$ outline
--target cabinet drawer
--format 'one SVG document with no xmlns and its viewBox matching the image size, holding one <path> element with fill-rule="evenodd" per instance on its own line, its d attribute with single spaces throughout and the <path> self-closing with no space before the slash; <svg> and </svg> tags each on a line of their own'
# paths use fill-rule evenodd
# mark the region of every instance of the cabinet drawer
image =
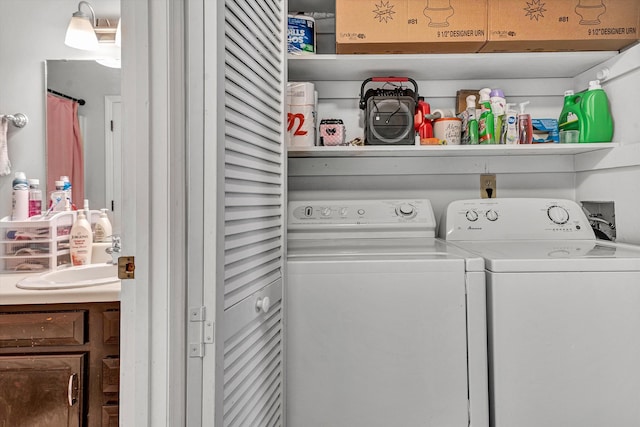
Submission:
<svg viewBox="0 0 640 427">
<path fill-rule="evenodd" d="M 102 424 L 101 422 L 102 427 L 119 427 L 119 405 L 107 405 L 102 407 Z"/>
<path fill-rule="evenodd" d="M 116 310 L 112 311 L 107 311 L 103 312 L 103 342 L 106 344 L 119 344 L 120 326 L 120 312 Z"/>
<path fill-rule="evenodd" d="M 81 345 L 85 343 L 85 327 L 87 311 L 78 311 L 42 312 L 0 314 L 0 348 L 15 347 L 53 346 L 66 345 Z"/>
</svg>

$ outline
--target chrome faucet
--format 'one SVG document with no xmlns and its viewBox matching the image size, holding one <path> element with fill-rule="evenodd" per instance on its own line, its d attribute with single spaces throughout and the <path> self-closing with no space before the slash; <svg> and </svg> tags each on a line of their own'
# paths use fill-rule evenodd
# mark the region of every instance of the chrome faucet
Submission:
<svg viewBox="0 0 640 427">
<path fill-rule="evenodd" d="M 117 265 L 119 256 L 121 252 L 121 242 L 120 237 L 116 235 L 111 235 L 111 247 L 107 247 L 104 251 L 112 256 L 112 261 L 106 261 L 110 264 Z"/>
</svg>

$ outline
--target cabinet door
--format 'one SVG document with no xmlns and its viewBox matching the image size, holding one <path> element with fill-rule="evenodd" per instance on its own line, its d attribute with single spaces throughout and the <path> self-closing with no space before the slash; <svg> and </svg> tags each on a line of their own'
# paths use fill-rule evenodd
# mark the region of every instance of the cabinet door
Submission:
<svg viewBox="0 0 640 427">
<path fill-rule="evenodd" d="M 210 204 L 207 199 L 215 200 L 217 246 L 211 256 L 216 262 L 205 265 L 205 278 L 210 268 L 215 270 L 216 337 L 225 337 L 216 340 L 215 381 L 215 426 L 282 425 L 282 312 L 281 308 L 284 248 L 285 170 L 286 156 L 284 142 L 286 116 L 285 107 L 286 72 L 286 2 L 282 0 L 226 0 L 216 4 L 212 19 L 205 18 L 206 28 L 216 30 L 205 34 L 205 53 L 215 59 L 216 74 L 208 70 L 206 74 L 220 77 L 204 91 L 207 99 L 216 99 L 217 121 L 208 123 L 204 133 L 216 135 L 209 145 L 216 150 L 205 150 L 205 169 L 219 172 L 215 180 L 205 179 L 205 206 Z M 214 360 L 205 360 L 203 365 L 213 366 Z M 212 390 L 203 390 L 204 400 Z"/>
<path fill-rule="evenodd" d="M 82 423 L 82 395 L 84 355 L 80 354 L 71 355 L 23 356 L 8 356 L 0 357 L 0 425 L 16 427 L 79 427 Z"/>
</svg>

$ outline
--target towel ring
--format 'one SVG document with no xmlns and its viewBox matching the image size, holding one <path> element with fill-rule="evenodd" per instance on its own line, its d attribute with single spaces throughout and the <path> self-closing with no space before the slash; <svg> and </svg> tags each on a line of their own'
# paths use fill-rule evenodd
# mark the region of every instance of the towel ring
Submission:
<svg viewBox="0 0 640 427">
<path fill-rule="evenodd" d="M 22 128 L 28 124 L 28 118 L 25 114 L 21 113 L 17 113 L 13 115 L 7 115 L 3 116 L 6 117 L 15 127 Z"/>
</svg>

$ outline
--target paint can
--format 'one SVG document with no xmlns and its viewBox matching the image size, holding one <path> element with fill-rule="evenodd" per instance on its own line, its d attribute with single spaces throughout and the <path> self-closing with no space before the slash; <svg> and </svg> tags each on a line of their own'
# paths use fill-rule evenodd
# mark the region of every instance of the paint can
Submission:
<svg viewBox="0 0 640 427">
<path fill-rule="evenodd" d="M 288 54 L 316 54 L 316 49 L 315 45 L 316 39 L 315 18 L 301 14 L 295 15 L 288 15 L 288 30 L 287 34 L 288 42 Z"/>
</svg>

